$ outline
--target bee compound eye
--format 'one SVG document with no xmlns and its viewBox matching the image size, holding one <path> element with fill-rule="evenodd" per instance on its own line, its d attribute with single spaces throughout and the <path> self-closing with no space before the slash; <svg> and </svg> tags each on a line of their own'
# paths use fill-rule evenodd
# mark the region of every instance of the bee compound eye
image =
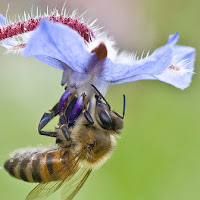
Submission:
<svg viewBox="0 0 200 200">
<path fill-rule="evenodd" d="M 105 110 L 101 110 L 98 114 L 99 118 L 101 122 L 100 125 L 103 127 L 101 128 L 107 129 L 107 130 L 112 128 L 112 121 L 109 115 Z"/>
</svg>

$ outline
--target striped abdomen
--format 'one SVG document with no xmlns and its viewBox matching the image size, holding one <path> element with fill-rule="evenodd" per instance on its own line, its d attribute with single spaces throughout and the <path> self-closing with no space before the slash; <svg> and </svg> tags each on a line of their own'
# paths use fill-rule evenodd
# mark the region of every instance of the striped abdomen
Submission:
<svg viewBox="0 0 200 200">
<path fill-rule="evenodd" d="M 11 175 L 19 179 L 30 182 L 41 182 L 46 180 L 51 177 L 51 175 L 63 166 L 69 159 L 69 152 L 65 149 L 48 149 L 50 150 L 44 149 L 34 149 L 32 150 L 20 151 L 13 156 L 7 161 L 5 162 L 4 167 L 8 172 Z M 58 175 L 54 180 L 57 180 L 62 179 L 62 175 Z M 65 170 L 70 170 L 69 166 L 68 168 L 64 169 Z"/>
</svg>

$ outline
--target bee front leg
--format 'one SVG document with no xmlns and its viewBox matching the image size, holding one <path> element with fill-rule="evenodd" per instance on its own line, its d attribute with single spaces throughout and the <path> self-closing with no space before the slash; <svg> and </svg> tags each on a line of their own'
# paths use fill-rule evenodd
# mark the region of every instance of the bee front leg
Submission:
<svg viewBox="0 0 200 200">
<path fill-rule="evenodd" d="M 49 121 L 59 114 L 59 103 L 57 103 L 50 111 L 50 113 L 44 113 L 44 114 L 41 119 L 38 127 L 38 131 L 40 135 L 43 135 L 52 137 L 56 137 L 57 133 L 55 132 L 44 131 L 42 130 L 49 122 Z"/>
<path fill-rule="evenodd" d="M 67 141 L 70 141 L 70 135 L 68 129 L 68 120 L 71 113 L 76 103 L 77 99 L 77 97 L 74 97 L 69 104 L 60 114 L 59 125 L 60 123 L 60 128 Z"/>
<path fill-rule="evenodd" d="M 65 116 L 61 114 L 59 122 L 60 124 L 60 128 L 67 141 L 71 140 L 70 139 L 70 135 L 68 131 L 68 127 L 66 117 Z"/>
<path fill-rule="evenodd" d="M 94 124 L 94 122 L 91 115 L 90 114 L 88 110 L 83 110 L 84 115 L 87 120 L 90 124 Z"/>
<path fill-rule="evenodd" d="M 87 104 L 85 104 L 82 112 L 83 112 L 84 116 L 86 119 L 91 125 L 95 123 L 94 122 L 91 115 L 90 114 L 90 113 L 87 107 Z"/>
</svg>

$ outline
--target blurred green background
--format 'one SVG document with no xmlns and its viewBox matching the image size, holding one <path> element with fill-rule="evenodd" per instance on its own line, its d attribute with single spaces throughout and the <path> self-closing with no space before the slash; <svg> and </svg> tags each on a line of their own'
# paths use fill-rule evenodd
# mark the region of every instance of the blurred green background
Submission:
<svg viewBox="0 0 200 200">
<path fill-rule="evenodd" d="M 200 59 L 199 54 L 200 34 L 200 14 L 199 10 L 200 2 L 196 0 L 170 0 L 166 1 L 154 0 L 112 0 L 108 2 L 104 1 L 88 0 L 82 1 L 70 0 L 66 3 L 70 11 L 78 8 L 81 13 L 88 9 L 86 16 L 92 20 L 99 18 L 98 24 L 105 27 L 109 34 L 114 36 L 121 49 L 135 50 L 141 53 L 143 49 L 152 50 L 166 43 L 169 35 L 178 31 L 180 35 L 179 44 L 194 46 L 197 50 L 197 54 L 195 66 L 195 73 L 190 87 L 183 91 L 158 81 L 139 81 L 110 87 L 106 97 L 114 109 L 120 113 L 122 109 L 122 93 L 126 94 L 127 100 L 125 126 L 123 130 L 116 149 L 110 160 L 98 170 L 93 172 L 75 199 L 92 200 L 124 199 L 139 200 L 200 200 L 200 94 L 200 73 L 199 65 Z M 15 55 L 4 55 L 4 49 L 0 48 L 0 143 L 0 199 L 5 200 L 13 199 L 18 200 L 25 199 L 25 197 L 35 184 L 27 183 L 10 177 L 3 168 L 3 164 L 13 150 L 24 147 L 47 146 L 54 143 L 54 139 L 39 136 L 37 132 L 37 126 L 42 115 L 52 107 L 59 99 L 63 91 L 60 82 L 62 73 L 58 70 L 48 66 L 32 58 L 26 58 Z M 30 11 L 32 4 L 34 8 L 38 7 L 45 11 L 47 3 L 51 9 L 56 6 L 60 9 L 65 1 L 54 1 L 34 0 L 30 1 L 22 0 L 1 0 L 0 13 L 5 15 L 8 3 L 11 3 L 8 15 L 12 17 L 16 14 L 23 14 L 23 10 Z M 60 199 L 58 194 L 48 199 Z"/>
</svg>

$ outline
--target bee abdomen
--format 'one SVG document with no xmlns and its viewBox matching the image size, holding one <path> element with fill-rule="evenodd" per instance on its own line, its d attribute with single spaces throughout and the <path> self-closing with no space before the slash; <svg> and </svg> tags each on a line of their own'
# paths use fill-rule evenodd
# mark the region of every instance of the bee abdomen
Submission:
<svg viewBox="0 0 200 200">
<path fill-rule="evenodd" d="M 8 160 L 5 162 L 4 167 L 9 174 L 14 177 L 20 179 L 25 180 L 23 181 L 33 182 L 32 174 L 31 173 L 30 168 L 32 159 L 34 155 L 38 153 L 37 151 L 25 151 L 23 152 L 19 152 L 17 153 Z"/>
<path fill-rule="evenodd" d="M 42 149 L 44 150 L 27 151 L 22 153 L 18 153 L 13 156 L 7 161 L 5 162 L 4 167 L 8 172 L 10 175 L 14 177 L 25 181 L 32 182 L 41 182 L 50 181 L 49 179 L 53 173 L 63 166 L 69 158 L 68 157 L 66 153 L 68 151 L 50 150 L 46 150 Z M 62 175 L 58 177 L 53 177 L 53 181 L 54 180 L 62 179 Z"/>
</svg>

